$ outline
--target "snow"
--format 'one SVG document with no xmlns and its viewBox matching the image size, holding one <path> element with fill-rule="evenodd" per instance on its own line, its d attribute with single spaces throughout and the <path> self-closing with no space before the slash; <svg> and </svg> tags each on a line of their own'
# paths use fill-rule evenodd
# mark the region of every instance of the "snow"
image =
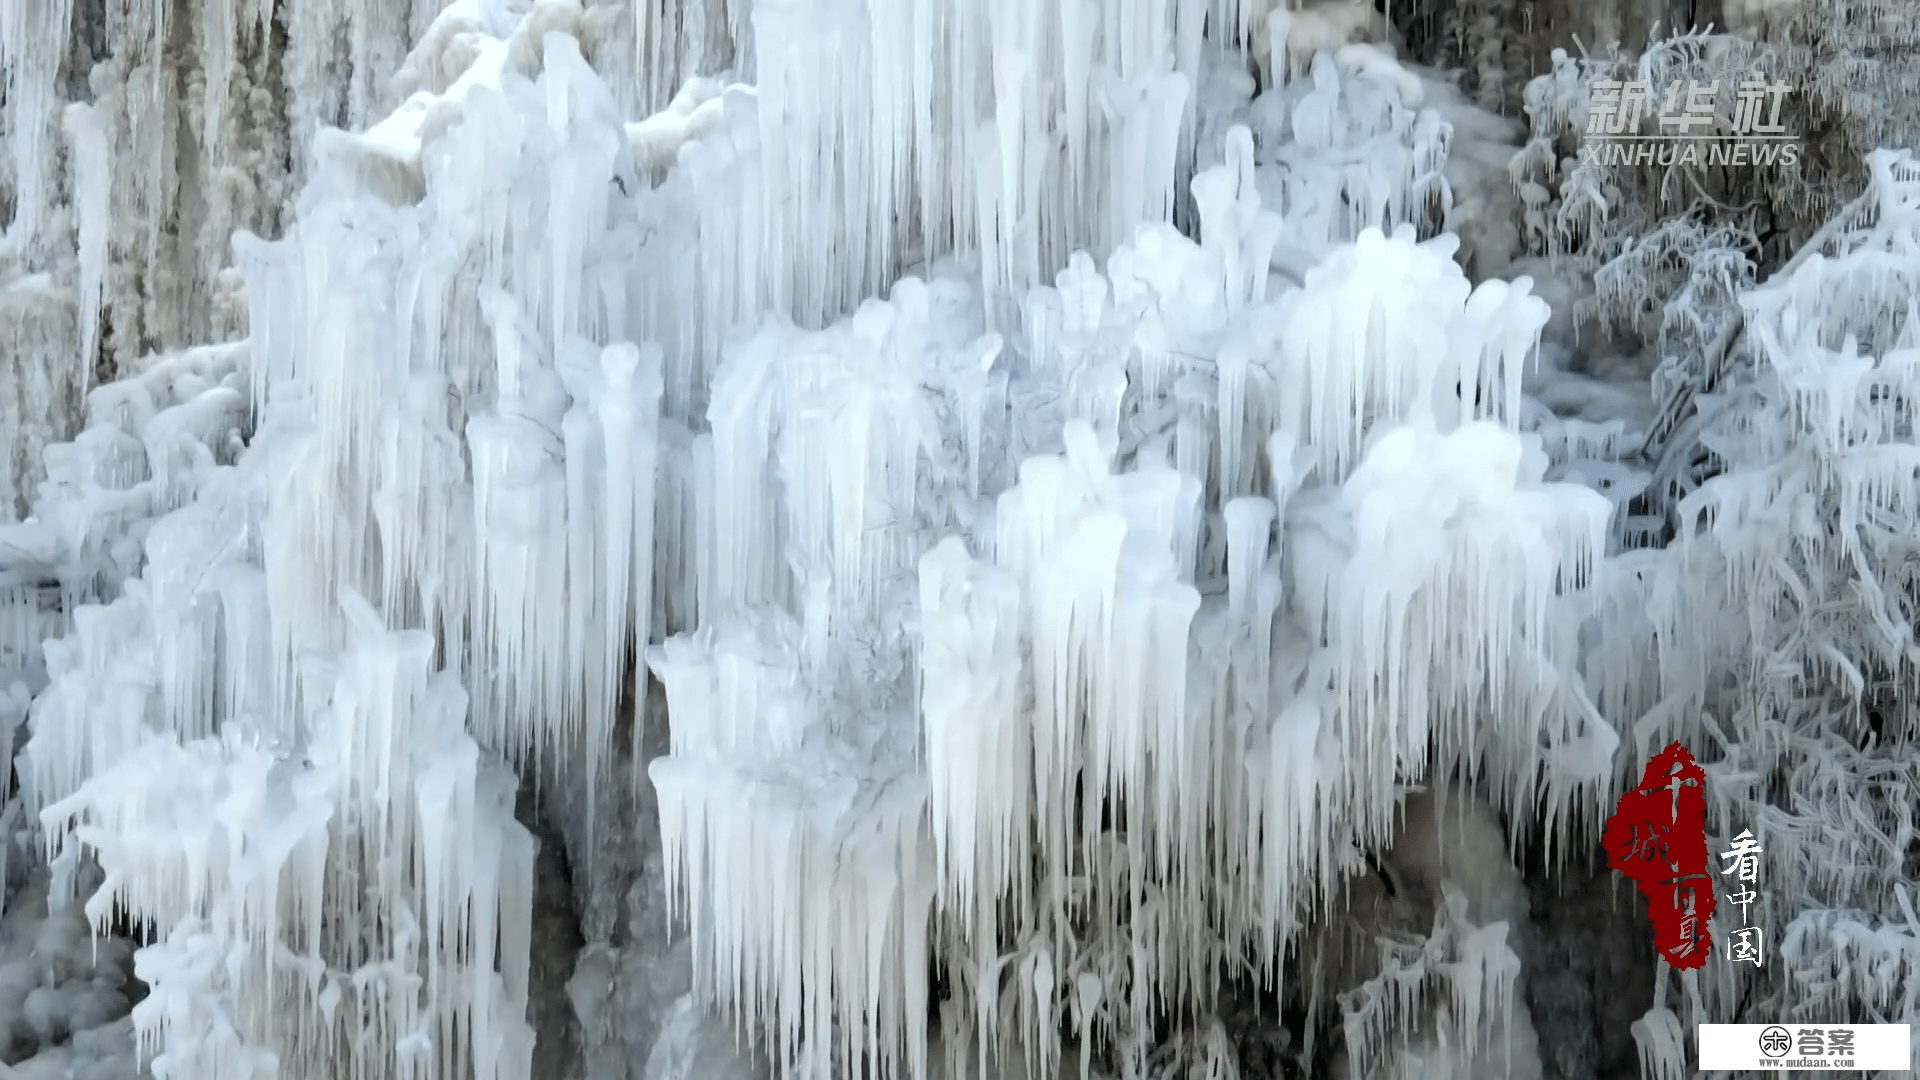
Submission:
<svg viewBox="0 0 1920 1080">
<path fill-rule="evenodd" d="M 1358 0 L 1334 0 L 1297 7 L 1283 3 L 1270 9 L 1265 21 L 1268 70 L 1276 75 L 1268 81 L 1282 83 L 1298 78 L 1307 71 L 1317 53 L 1336 54 L 1382 22 L 1369 4 Z"/>
<path fill-rule="evenodd" d="M 0 1014 L 8 1019 L 0 1031 L 16 1076 L 108 1078 L 131 1075 L 135 1050 L 134 1026 L 127 1014 L 132 994 L 133 953 L 124 941 L 92 939 L 85 921 L 75 910 L 48 913 L 45 904 L 46 873 L 43 867 L 24 883 L 23 906 L 8 911 L 4 931 L 0 936 Z"/>
</svg>

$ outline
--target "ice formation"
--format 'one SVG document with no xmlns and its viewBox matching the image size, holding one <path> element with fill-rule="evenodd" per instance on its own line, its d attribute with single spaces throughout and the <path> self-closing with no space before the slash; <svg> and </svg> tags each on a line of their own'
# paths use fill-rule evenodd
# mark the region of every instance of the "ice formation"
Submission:
<svg viewBox="0 0 1920 1080">
<path fill-rule="evenodd" d="M 1357 891 L 1348 902 L 1347 944 L 1359 955 L 1378 958 L 1377 971 L 1346 994 L 1342 1052 L 1357 1075 L 1538 1077 L 1543 1071 L 1533 1023 L 1518 995 L 1526 973 L 1519 954 L 1529 904 L 1525 888 L 1508 858 L 1502 829 L 1487 805 L 1466 791 L 1443 788 L 1410 796 L 1397 840 L 1379 873 L 1394 886 L 1388 894 Z M 1431 912 L 1432 929 L 1408 925 Z M 1357 968 L 1366 968 L 1365 959 L 1348 959 Z"/>
<path fill-rule="evenodd" d="M 21 746 L 11 809 L 42 841 L 51 935 L 140 927 L 133 969 L 152 991 L 119 1028 L 96 1022 L 86 1054 L 132 1044 L 155 1077 L 528 1077 L 533 838 L 514 816 L 519 773 L 583 792 L 575 864 L 591 879 L 602 808 L 637 790 L 655 801 L 665 894 L 688 933 L 693 982 L 640 1060 L 656 1080 L 696 1073 L 712 1052 L 698 1009 L 724 1013 L 783 1077 L 1140 1074 L 1174 1056 L 1200 1076 L 1233 1069 L 1216 997 L 1242 970 L 1316 1004 L 1340 991 L 1354 1075 L 1462 1075 L 1539 1068 L 1523 1001 L 1515 845 L 1589 843 L 1637 752 L 1715 730 L 1713 828 L 1725 828 L 1789 745 L 1810 815 L 1765 838 L 1797 883 L 1777 899 L 1787 962 L 1831 976 L 1820 1006 L 1915 1010 L 1912 901 L 1857 905 L 1913 838 L 1909 783 L 1879 747 L 1786 727 L 1725 687 L 1756 656 L 1782 681 L 1824 672 L 1866 702 L 1916 656 L 1906 596 L 1915 361 L 1913 158 L 1875 155 L 1873 197 L 1782 276 L 1740 299 L 1756 362 L 1701 399 L 1708 448 L 1731 466 L 1673 499 L 1674 543 L 1628 511 L 1681 482 L 1624 461 L 1646 432 L 1553 416 L 1523 391 L 1551 312 L 1529 278 L 1495 279 L 1521 237 L 1500 218 L 1504 125 L 1398 55 L 1372 5 L 1215 0 L 925 0 L 583 7 L 572 0 L 297 6 L 217 2 L 187 29 L 160 7 L 108 4 L 131 47 L 77 76 L 67 4 L 0 8 L 12 215 L 0 247 L 0 394 L 11 452 L 0 537 L 0 729 Z M 1395 918 L 1416 940 L 1323 964 L 1346 885 L 1402 833 L 1447 856 L 1412 873 L 1427 907 Z M 1814 869 L 1864 813 L 1835 794 L 1850 769 L 1887 774 L 1868 873 Z M 620 958 L 592 941 L 567 991 L 592 1039 L 614 1039 Z M 66 989 L 19 1003 L 49 1033 L 126 1007 L 114 988 Z M 1663 980 L 1639 1033 L 1650 1073 L 1674 1067 L 1679 1021 Z M 194 52 L 192 108 L 164 115 L 167 41 L 178 30 Z M 182 122 L 198 154 L 150 171 L 138 159 Z M 1731 978 L 1686 982 L 1688 1016 L 1737 999 Z M 1520 167 L 1516 215 L 1544 232 L 1548 194 Z M 1453 838 L 1427 784 L 1473 807 Z M 1817 635 L 1782 628 L 1839 609 Z"/>
</svg>

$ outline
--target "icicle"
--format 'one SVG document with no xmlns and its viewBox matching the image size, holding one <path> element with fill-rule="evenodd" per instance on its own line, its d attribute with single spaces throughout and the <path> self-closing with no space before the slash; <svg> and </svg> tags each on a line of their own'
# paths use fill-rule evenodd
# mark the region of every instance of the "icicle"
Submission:
<svg viewBox="0 0 1920 1080">
<path fill-rule="evenodd" d="M 1268 550 L 1269 533 L 1276 518 L 1275 504 L 1269 500 L 1255 497 L 1237 499 L 1228 503 L 1223 512 L 1227 524 L 1229 605 L 1236 622 L 1251 618 L 1256 570 L 1264 565 Z"/>
<path fill-rule="evenodd" d="M 623 343 L 597 352 L 577 340 L 561 358 L 560 373 L 576 403 L 563 420 L 565 455 L 568 648 L 559 663 L 586 667 L 578 683 L 585 688 L 581 703 L 589 824 L 597 817 L 597 794 L 625 680 L 650 638 L 652 603 L 651 582 L 658 413 L 662 388 L 662 353 L 654 346 L 642 350 Z M 635 741 L 645 732 L 643 717 L 633 725 Z M 562 741 L 550 748 L 564 755 L 572 744 Z"/>
<path fill-rule="evenodd" d="M 923 723 L 927 731 L 932 811 L 943 906 L 951 906 L 973 922 L 974 935 L 992 934 L 990 902 L 1013 868 L 1023 865 L 1024 805 L 1031 780 L 1026 776 L 1025 725 L 1019 700 L 1018 587 L 1009 576 L 973 562 L 958 538 L 949 538 L 920 560 L 922 643 L 920 654 Z"/>
<path fill-rule="evenodd" d="M 1564 485 L 1537 486 L 1539 473 L 1523 468 L 1520 438 L 1482 421 L 1441 437 L 1418 427 L 1391 431 L 1378 439 L 1344 489 L 1355 529 L 1354 567 L 1365 567 L 1344 584 L 1337 637 L 1350 651 L 1335 678 L 1346 688 L 1349 718 L 1367 727 L 1346 736 L 1378 770 L 1413 765 L 1437 721 L 1444 761 L 1474 745 L 1466 726 L 1484 682 L 1494 715 L 1525 715 L 1514 735 L 1521 745 L 1531 741 L 1541 710 L 1524 657 L 1548 655 L 1561 582 L 1580 579 L 1604 552 L 1611 505 L 1596 492 Z"/>
<path fill-rule="evenodd" d="M 66 56 L 73 0 L 49 0 L 45 3 L 11 4 L 0 15 L 0 79 L 6 80 L 7 126 L 13 150 L 14 218 L 7 227 L 6 238 L 24 248 L 33 243 L 49 198 L 43 188 L 53 156 L 46 152 L 55 103 L 47 96 L 54 91 L 61 59 Z"/>
<path fill-rule="evenodd" d="M 904 1037 L 920 1038 L 928 991 L 905 950 L 926 947 L 921 931 L 934 895 L 931 865 L 922 866 L 915 837 L 927 790 L 908 776 L 873 773 L 874 762 L 858 763 L 848 747 L 835 746 L 794 688 L 797 677 L 796 628 L 788 626 L 782 643 L 739 657 L 740 644 L 703 632 L 691 641 L 671 640 L 649 657 L 668 688 L 674 752 L 649 767 L 660 801 L 669 896 L 692 915 L 695 947 L 715 981 L 695 987 L 706 999 L 738 1011 L 791 1075 L 824 1076 L 838 1036 L 841 1058 L 854 1048 L 873 1047 L 883 1076 L 900 1071 Z M 757 733 L 769 715 L 792 718 L 787 737 L 771 743 Z M 924 1067 L 922 1052 L 912 1052 L 904 1064 L 913 1071 Z M 745 669 L 715 678 L 737 655 Z M 749 696 L 729 692 L 734 686 L 755 688 Z"/>
<path fill-rule="evenodd" d="M 1223 260 L 1226 277 L 1226 303 L 1230 312 L 1264 302 L 1273 250 L 1283 228 L 1280 216 L 1262 209 L 1262 200 L 1255 182 L 1254 149 L 1250 130 L 1238 125 L 1228 132 L 1225 166 L 1194 177 L 1193 194 L 1201 216 L 1203 243 Z"/>
<path fill-rule="evenodd" d="M 1638 1049 L 1642 1074 L 1652 1080 L 1676 1080 L 1686 1074 L 1685 1037 L 1678 1018 L 1661 1004 L 1656 1003 L 1655 1007 L 1631 1025 L 1631 1031 Z M 1664 982 L 1666 970 L 1663 963 L 1659 976 Z"/>
<path fill-rule="evenodd" d="M 211 153 L 225 142 L 223 126 L 241 30 L 239 22 L 241 0 L 213 0 L 205 6 L 205 21 L 198 27 L 200 42 L 199 66 L 204 82 L 204 110 L 201 123 L 201 143 L 203 151 Z"/>
<path fill-rule="evenodd" d="M 110 131 L 107 120 L 92 106 L 76 102 L 66 107 L 64 118 L 71 147 L 74 177 L 74 202 L 78 228 L 81 349 L 81 393 L 88 391 L 99 348 L 100 307 L 107 269 L 112 173 Z"/>
<path fill-rule="evenodd" d="M 1162 71 L 1128 78 L 1109 73 L 1103 86 L 1102 103 L 1109 128 L 1112 151 L 1105 180 L 1112 195 L 1104 242 L 1114 247 L 1129 237 L 1139 224 L 1170 221 L 1173 209 L 1179 130 L 1192 88 L 1186 74 Z"/>
<path fill-rule="evenodd" d="M 1460 322 L 1471 292 L 1452 255 L 1454 241 L 1448 237 L 1415 244 L 1410 226 L 1402 226 L 1391 239 L 1372 228 L 1364 231 L 1356 243 L 1310 273 L 1304 290 L 1294 296 L 1285 359 L 1291 373 L 1281 378 L 1307 387 L 1287 386 L 1279 423 L 1304 434 L 1306 444 L 1318 448 L 1319 465 L 1334 479 L 1345 475 L 1364 435 L 1364 417 L 1446 416 L 1442 400 L 1454 396 L 1453 380 L 1440 377 L 1450 350 L 1446 337 L 1433 332 Z M 1474 371 L 1474 386 L 1498 374 L 1512 388 L 1525 350 L 1514 350 L 1516 338 L 1530 343 L 1548 314 L 1538 300 L 1498 312 L 1502 346 L 1497 358 L 1456 353 L 1456 370 Z M 1397 308 L 1393 319 L 1384 318 L 1388 303 Z"/>
</svg>

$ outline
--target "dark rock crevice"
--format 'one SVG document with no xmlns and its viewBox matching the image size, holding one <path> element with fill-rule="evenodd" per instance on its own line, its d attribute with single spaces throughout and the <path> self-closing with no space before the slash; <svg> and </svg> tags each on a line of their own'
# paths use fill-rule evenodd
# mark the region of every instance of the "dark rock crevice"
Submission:
<svg viewBox="0 0 1920 1080">
<path fill-rule="evenodd" d="M 1576 863 L 1550 872 L 1540 865 L 1527 865 L 1525 875 L 1531 906 L 1531 918 L 1526 930 L 1530 954 L 1525 994 L 1539 1040 L 1543 1080 L 1639 1080 L 1638 1052 L 1630 1028 L 1652 1005 L 1656 955 L 1642 896 L 1598 860 L 1586 865 Z"/>
<path fill-rule="evenodd" d="M 571 1080 L 584 1076 L 580 1025 L 568 1000 L 566 985 L 584 943 L 569 856 L 559 833 L 550 824 L 531 783 L 524 777 L 516 804 L 516 818 L 535 836 L 538 845 L 535 860 L 527 1019 L 535 1034 L 532 1075 L 543 1080 Z"/>
</svg>

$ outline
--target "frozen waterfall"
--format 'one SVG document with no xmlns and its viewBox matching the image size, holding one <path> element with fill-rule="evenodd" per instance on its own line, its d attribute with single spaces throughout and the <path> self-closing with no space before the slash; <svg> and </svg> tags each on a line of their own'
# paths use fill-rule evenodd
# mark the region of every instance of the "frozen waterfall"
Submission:
<svg viewBox="0 0 1920 1080">
<path fill-rule="evenodd" d="M 662 6 L 547 0 L 166 5 L 0 0 L 0 222 L 0 730 L 18 755 L 0 824 L 2 922 L 0 1027 L 19 1012 L 45 1076 L 529 1080 L 537 1075 L 537 845 L 564 844 L 588 937 L 565 990 L 590 1078 L 1242 1076 L 1222 989 L 1241 980 L 1308 1018 L 1290 1069 L 1336 1060 L 1354 1076 L 1551 1075 L 1525 994 L 1536 957 L 1520 853 L 1584 851 L 1647 748 L 1684 736 L 1705 748 L 1715 837 L 1774 821 L 1782 964 L 1825 975 L 1818 1007 L 1916 1017 L 1920 963 L 1901 857 L 1916 835 L 1891 706 L 1875 743 L 1777 720 L 1735 689 L 1754 671 L 1832 676 L 1863 716 L 1873 685 L 1913 674 L 1916 342 L 1914 158 L 1876 152 L 1869 190 L 1788 274 L 1739 294 L 1746 366 L 1698 392 L 1693 431 L 1714 469 L 1635 458 L 1651 417 L 1555 415 L 1543 353 L 1567 282 L 1520 256 L 1524 133 L 1409 58 L 1390 17 L 1368 4 L 1205 0 L 700 0 Z M 1641 1034 L 1735 1009 L 1744 983 L 1664 970 Z M 1789 744 L 1828 756 L 1783 781 L 1821 808 L 1782 810 L 1764 786 Z M 1852 831 L 1858 871 L 1819 870 L 1815 851 Z M 1650 1072 L 1685 1066 L 1658 1035 L 1639 1034 Z M 1891 785 L 1872 805 L 1835 794 L 1851 775 Z M 536 839 L 529 802 L 559 823 Z"/>
</svg>

